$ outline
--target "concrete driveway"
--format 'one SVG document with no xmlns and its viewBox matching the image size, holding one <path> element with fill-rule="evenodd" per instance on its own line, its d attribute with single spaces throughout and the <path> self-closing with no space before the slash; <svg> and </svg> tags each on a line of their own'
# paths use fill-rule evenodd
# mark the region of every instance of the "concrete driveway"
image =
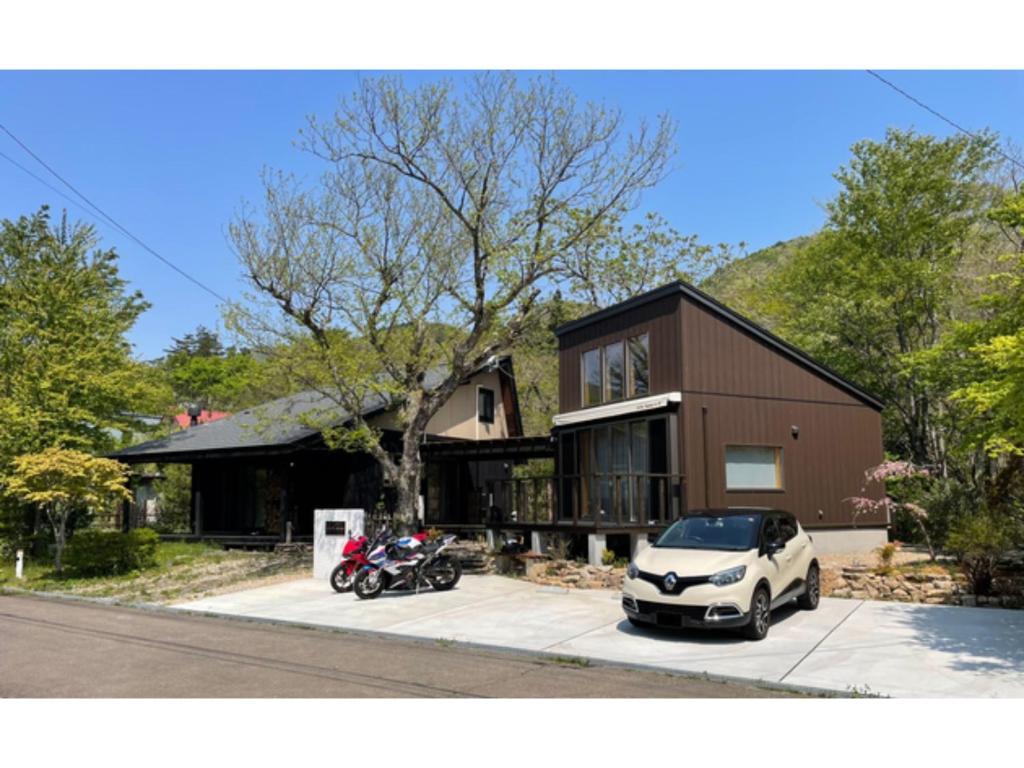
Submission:
<svg viewBox="0 0 1024 768">
<path fill-rule="evenodd" d="M 814 613 L 785 608 L 776 611 L 768 639 L 753 643 L 724 632 L 639 631 L 624 620 L 617 593 L 606 591 L 570 591 L 497 576 L 467 576 L 451 592 L 385 593 L 375 601 L 360 601 L 352 594 L 336 595 L 325 581 L 299 580 L 175 605 L 186 610 L 387 633 L 420 638 L 461 641 L 528 651 L 538 651 L 681 671 L 893 696 L 1024 697 L 1024 611 L 920 605 L 825 598 Z"/>
</svg>

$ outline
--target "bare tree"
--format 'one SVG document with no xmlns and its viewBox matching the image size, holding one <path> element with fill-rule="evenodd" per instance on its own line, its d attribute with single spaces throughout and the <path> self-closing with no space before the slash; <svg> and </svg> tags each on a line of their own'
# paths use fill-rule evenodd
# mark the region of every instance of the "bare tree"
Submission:
<svg viewBox="0 0 1024 768">
<path fill-rule="evenodd" d="M 597 104 L 579 105 L 572 93 L 550 78 L 521 83 L 511 74 L 469 77 L 460 89 L 446 81 L 410 89 L 394 77 L 365 80 L 328 121 L 310 120 L 300 145 L 328 165 L 318 182 L 307 187 L 286 174 L 266 174 L 263 210 L 244 210 L 231 225 L 230 236 L 264 310 L 235 311 L 235 324 L 250 337 L 286 350 L 300 378 L 352 415 L 350 424 L 326 433 L 335 444 L 368 451 L 380 465 L 385 481 L 395 488 L 399 518 L 411 522 L 416 512 L 422 468 L 419 451 L 428 423 L 466 377 L 521 339 L 541 301 L 565 273 L 561 256 L 589 236 L 611 214 L 633 206 L 638 193 L 661 179 L 673 151 L 674 126 L 666 116 L 627 133 L 622 113 Z M 368 401 L 394 404 L 400 445 L 384 445 L 382 433 L 360 415 Z"/>
</svg>

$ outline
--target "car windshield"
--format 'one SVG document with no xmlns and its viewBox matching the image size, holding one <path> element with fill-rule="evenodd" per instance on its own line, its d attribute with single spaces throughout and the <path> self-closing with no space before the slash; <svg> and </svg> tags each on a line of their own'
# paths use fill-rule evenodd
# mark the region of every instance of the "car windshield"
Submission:
<svg viewBox="0 0 1024 768">
<path fill-rule="evenodd" d="M 756 548 L 761 518 L 757 513 L 748 515 L 701 515 L 689 516 L 679 520 L 663 533 L 654 546 L 668 548 L 734 551 L 744 551 Z"/>
</svg>

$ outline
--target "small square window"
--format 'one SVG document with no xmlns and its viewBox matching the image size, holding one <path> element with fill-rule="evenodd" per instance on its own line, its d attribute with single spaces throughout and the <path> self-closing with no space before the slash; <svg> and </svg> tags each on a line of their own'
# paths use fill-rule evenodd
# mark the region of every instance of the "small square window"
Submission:
<svg viewBox="0 0 1024 768">
<path fill-rule="evenodd" d="M 727 446 L 725 452 L 726 486 L 727 490 L 755 491 L 760 490 L 779 490 L 783 489 L 782 474 L 782 448 L 766 446 Z"/>
<path fill-rule="evenodd" d="M 493 390 L 484 388 L 478 388 L 478 420 L 482 423 L 494 424 L 494 394 Z"/>
</svg>

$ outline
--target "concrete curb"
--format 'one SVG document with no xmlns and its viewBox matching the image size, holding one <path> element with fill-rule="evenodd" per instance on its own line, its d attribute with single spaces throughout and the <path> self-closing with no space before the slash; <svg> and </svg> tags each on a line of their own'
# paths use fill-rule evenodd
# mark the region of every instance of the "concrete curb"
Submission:
<svg viewBox="0 0 1024 768">
<path fill-rule="evenodd" d="M 0 588 L 0 595 L 6 595 L 101 606 L 126 608 L 171 616 L 210 617 L 223 620 L 267 626 L 331 632 L 336 634 L 402 641 L 434 646 L 439 644 L 449 647 L 500 653 L 541 662 L 655 672 L 674 677 L 756 687 L 761 689 L 826 698 L 886 698 L 877 695 L 728 675 L 665 669 L 655 665 L 608 660 L 596 657 L 576 656 L 541 650 L 536 651 L 502 645 L 408 635 L 380 630 L 372 630 L 240 615 L 173 607 L 149 603 L 135 603 L 116 599 L 31 590 L 5 586 Z"/>
</svg>

